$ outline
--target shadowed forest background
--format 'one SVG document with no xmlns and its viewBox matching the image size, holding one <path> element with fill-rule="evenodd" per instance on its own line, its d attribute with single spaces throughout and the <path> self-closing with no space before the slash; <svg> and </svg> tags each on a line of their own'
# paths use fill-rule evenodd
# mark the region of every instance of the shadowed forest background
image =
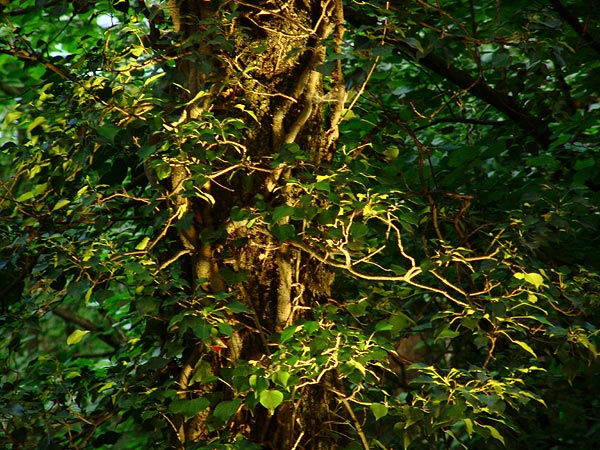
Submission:
<svg viewBox="0 0 600 450">
<path fill-rule="evenodd" d="M 598 358 L 600 300 L 600 5 L 584 0 L 403 0 L 262 0 L 124 1 L 0 0 L 0 447 L 8 449 L 424 449 L 594 449 L 600 439 L 600 368 Z"/>
</svg>

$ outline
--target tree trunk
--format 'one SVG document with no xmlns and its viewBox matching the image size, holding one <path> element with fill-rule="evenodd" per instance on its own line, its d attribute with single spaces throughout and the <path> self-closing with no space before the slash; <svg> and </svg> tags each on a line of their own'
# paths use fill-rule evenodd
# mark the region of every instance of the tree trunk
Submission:
<svg viewBox="0 0 600 450">
<path fill-rule="evenodd" d="M 302 315 L 308 318 L 314 304 L 328 296 L 332 275 L 308 256 L 273 235 L 273 228 L 298 230 L 301 224 L 285 216 L 270 224 L 261 219 L 249 227 L 248 218 L 284 205 L 293 206 L 300 195 L 285 181 L 295 173 L 296 164 L 313 164 L 315 172 L 333 159 L 345 96 L 339 58 L 330 74 L 324 71 L 327 48 L 339 54 L 343 29 L 342 1 L 317 0 L 238 2 L 182 1 L 170 0 L 168 5 L 178 42 L 177 71 L 182 82 L 180 118 L 172 124 L 173 132 L 180 128 L 203 130 L 210 126 L 206 120 L 241 119 L 246 125 L 237 141 L 227 138 L 208 145 L 207 150 L 221 155 L 211 160 L 211 174 L 205 175 L 200 186 L 192 169 L 198 157 L 185 152 L 170 160 L 171 207 L 189 220 L 177 226 L 182 248 L 190 254 L 192 296 L 232 294 L 253 313 L 253 321 L 243 317 L 230 317 L 235 330 L 222 354 L 211 354 L 201 342 L 191 342 L 187 358 L 178 379 L 181 398 L 192 398 L 200 394 L 190 389 L 190 374 L 200 359 L 209 360 L 214 373 L 245 360 L 268 362 L 272 337 Z M 335 377 L 327 373 L 318 385 L 306 386 L 295 394 L 296 401 L 285 401 L 272 415 L 259 405 L 252 412 L 241 408 L 228 428 L 233 435 L 240 433 L 249 439 L 271 448 L 336 448 L 334 424 L 341 421 L 335 418 L 329 388 Z M 180 443 L 211 438 L 211 433 L 205 422 L 209 413 L 203 413 L 187 421 L 178 416 L 175 421 Z M 289 149 L 302 152 L 303 159 L 275 163 L 277 156 Z M 232 395 L 228 387 L 214 383 L 208 390 L 222 390 L 225 400 Z M 327 75 L 328 89 L 324 87 L 323 72 Z M 233 207 L 240 217 L 232 219 Z M 192 189 L 200 194 L 191 197 Z"/>
</svg>

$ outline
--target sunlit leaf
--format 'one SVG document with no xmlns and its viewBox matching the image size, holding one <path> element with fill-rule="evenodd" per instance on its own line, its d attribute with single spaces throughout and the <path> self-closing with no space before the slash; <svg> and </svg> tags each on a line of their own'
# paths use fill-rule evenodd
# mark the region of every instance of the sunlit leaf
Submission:
<svg viewBox="0 0 600 450">
<path fill-rule="evenodd" d="M 64 207 L 70 203 L 70 200 L 66 199 L 61 199 L 55 204 L 52 210 L 55 211 Z"/>
<path fill-rule="evenodd" d="M 90 331 L 88 330 L 80 330 L 78 329 L 74 331 L 67 337 L 67 345 L 73 345 L 79 343 L 83 338 L 86 334 L 90 333 Z"/>
<path fill-rule="evenodd" d="M 260 393 L 260 402 L 266 409 L 273 410 L 279 406 L 283 401 L 284 397 L 283 393 L 277 390 L 272 389 L 270 390 L 265 390 Z"/>
</svg>

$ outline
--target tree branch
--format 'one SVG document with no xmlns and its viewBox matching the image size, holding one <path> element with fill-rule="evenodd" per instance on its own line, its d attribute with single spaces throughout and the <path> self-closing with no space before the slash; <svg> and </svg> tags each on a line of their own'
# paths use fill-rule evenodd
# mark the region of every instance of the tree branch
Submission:
<svg viewBox="0 0 600 450">
<path fill-rule="evenodd" d="M 114 333 L 106 333 L 107 330 L 88 320 L 80 316 L 73 313 L 65 308 L 57 307 L 51 311 L 68 323 L 72 323 L 88 330 L 98 333 L 98 337 L 108 345 L 116 349 L 122 347 L 124 341 Z"/>
<path fill-rule="evenodd" d="M 424 129 L 440 124 L 445 123 L 457 123 L 477 125 L 486 126 L 496 126 L 505 124 L 510 122 L 506 121 L 496 120 L 475 119 L 456 117 L 446 117 L 444 118 L 438 118 L 425 125 L 414 128 L 414 131 L 418 131 Z"/>
<path fill-rule="evenodd" d="M 560 0 L 549 0 L 553 7 L 557 12 L 573 29 L 596 53 L 600 54 L 600 42 L 596 41 L 581 24 L 576 16 L 575 16 L 562 4 Z"/>
<path fill-rule="evenodd" d="M 505 114 L 518 126 L 534 138 L 545 149 L 550 145 L 550 130 L 545 122 L 529 113 L 514 97 L 496 90 L 489 86 L 481 77 L 475 78 L 465 71 L 458 69 L 442 58 L 430 53 L 419 58 L 416 57 L 416 50 L 402 42 L 402 50 L 408 51 L 417 59 L 419 63 L 440 75 L 454 84 L 494 107 L 499 111 Z"/>
</svg>

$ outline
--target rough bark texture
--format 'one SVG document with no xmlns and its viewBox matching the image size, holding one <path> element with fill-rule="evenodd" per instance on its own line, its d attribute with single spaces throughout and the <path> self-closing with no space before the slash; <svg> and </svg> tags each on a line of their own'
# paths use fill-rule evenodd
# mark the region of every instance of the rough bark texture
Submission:
<svg viewBox="0 0 600 450">
<path fill-rule="evenodd" d="M 199 188 L 215 201 L 211 202 L 189 197 L 183 187 L 190 174 L 185 156 L 171 167 L 171 208 L 193 216 L 191 223 L 178 229 L 181 244 L 191 255 L 193 289 L 213 294 L 232 291 L 256 316 L 253 322 L 244 324 L 231 340 L 225 358 L 216 358 L 211 363 L 216 373 L 226 358 L 232 364 L 238 359 L 261 360 L 269 353 L 267 342 L 270 334 L 281 330 L 291 323 L 301 310 L 305 313 L 316 301 L 327 296 L 332 277 L 300 251 L 276 240 L 266 227 L 230 220 L 229 213 L 234 204 L 242 210 L 253 211 L 257 197 L 273 206 L 294 203 L 297 195 L 284 181 L 293 174 L 293 168 L 282 164 L 275 167 L 269 165 L 270 157 L 289 144 L 296 144 L 310 155 L 315 169 L 331 161 L 338 136 L 337 131 L 345 97 L 339 63 L 330 76 L 329 90 L 324 89 L 323 75 L 318 70 L 325 60 L 326 48 L 339 52 L 343 21 L 341 0 L 320 0 L 233 2 L 186 1 L 169 0 L 168 5 L 174 30 L 179 41 L 177 67 L 183 81 L 185 107 L 176 126 L 196 120 L 201 128 L 203 114 L 209 111 L 216 116 L 242 118 L 249 126 L 236 148 L 240 154 L 240 162 L 249 161 L 254 169 L 233 170 L 227 180 L 209 181 Z M 306 387 L 297 393 L 297 401 L 284 403 L 272 417 L 260 407 L 252 413 L 241 409 L 230 429 L 270 448 L 335 448 L 333 424 L 341 421 L 333 416 L 327 386 L 335 381 L 324 376 L 320 385 Z M 210 434 L 204 425 L 206 413 L 186 421 L 179 417 L 176 426 L 180 443 L 210 438 Z M 194 396 L 188 390 L 190 371 L 199 361 L 199 349 L 192 347 L 179 377 L 181 397 Z M 222 277 L 223 270 L 245 275 L 245 281 L 228 286 Z M 213 171 L 227 170 L 227 163 L 215 160 Z M 202 91 L 205 95 L 190 103 Z M 214 385 L 210 389 L 228 389 Z M 261 163 L 265 170 L 255 170 Z M 255 120 L 244 111 L 251 111 Z"/>
</svg>

